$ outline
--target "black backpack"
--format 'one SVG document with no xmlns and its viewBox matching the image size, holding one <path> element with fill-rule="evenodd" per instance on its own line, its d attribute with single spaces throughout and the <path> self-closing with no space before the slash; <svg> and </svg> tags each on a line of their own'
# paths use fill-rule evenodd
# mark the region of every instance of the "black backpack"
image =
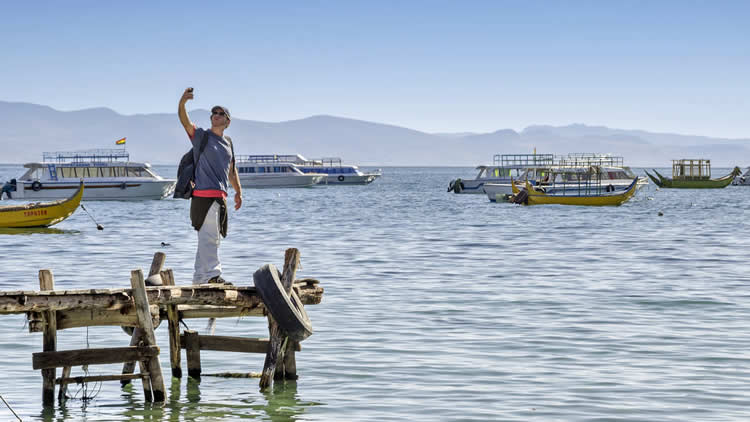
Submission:
<svg viewBox="0 0 750 422">
<path fill-rule="evenodd" d="M 177 180 L 173 197 L 177 199 L 189 199 L 192 197 L 195 184 L 195 173 L 197 161 L 205 149 L 208 141 L 208 131 L 204 131 L 198 152 L 197 160 L 194 159 L 193 149 L 184 154 L 179 164 L 177 174 Z M 232 153 L 232 163 L 234 163 L 234 153 L 232 139 L 228 136 L 224 136 L 229 142 Z"/>
<path fill-rule="evenodd" d="M 180 199 L 190 199 L 192 196 L 195 184 L 195 173 L 197 161 L 194 160 L 194 152 L 191 147 L 191 150 L 184 154 L 179 164 L 177 174 L 177 184 L 176 182 L 173 198 Z M 198 159 L 199 159 L 207 144 L 208 138 L 208 131 L 204 131 L 201 141 L 198 153 Z"/>
</svg>

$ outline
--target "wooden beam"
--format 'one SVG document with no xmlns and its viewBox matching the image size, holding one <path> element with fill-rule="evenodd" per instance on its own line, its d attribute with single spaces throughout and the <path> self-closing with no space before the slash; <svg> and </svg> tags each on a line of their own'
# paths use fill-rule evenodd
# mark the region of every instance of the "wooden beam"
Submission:
<svg viewBox="0 0 750 422">
<path fill-rule="evenodd" d="M 141 270 L 131 271 L 131 287 L 139 322 L 139 328 L 143 330 L 142 338 L 146 346 L 156 346 L 154 327 L 152 323 L 149 308 L 149 303 L 145 288 L 145 281 Z M 153 395 L 153 402 L 164 402 L 166 397 L 165 388 L 160 362 L 158 357 L 149 357 L 145 359 L 145 363 L 148 367 Z M 149 402 L 149 396 L 145 399 Z"/>
<path fill-rule="evenodd" d="M 24 291 L 0 292 L 0 314 L 7 314 L 48 311 L 61 311 L 75 309 L 98 309 L 121 310 L 133 306 L 132 289 L 90 289 L 86 290 Z M 184 305 L 206 305 L 240 307 L 252 309 L 261 306 L 262 302 L 254 287 L 240 287 L 217 284 L 207 284 L 205 285 L 148 287 L 146 290 L 150 304 L 162 306 L 167 304 Z M 295 283 L 294 288 L 298 289 L 300 298 L 304 305 L 321 303 L 324 289 L 316 285 Z"/>
<path fill-rule="evenodd" d="M 128 361 L 135 361 L 156 356 L 160 353 L 158 346 L 143 346 L 139 347 L 128 347 L 72 350 L 62 351 L 39 352 L 32 355 L 32 360 L 33 370 L 71 366 L 76 366 L 100 364 L 109 364 L 120 363 Z"/>
<path fill-rule="evenodd" d="M 199 336 L 199 346 L 200 350 L 206 350 L 230 352 L 251 353 L 267 353 L 269 338 L 251 338 L 223 336 Z M 185 342 L 185 335 L 180 335 L 182 347 L 186 349 Z M 301 351 L 301 347 L 297 345 L 297 351 Z"/>
<path fill-rule="evenodd" d="M 141 379 L 145 376 L 142 374 L 120 374 L 118 375 L 88 376 L 72 377 L 67 377 L 57 378 L 55 382 L 56 384 L 65 385 L 63 384 L 73 383 L 80 384 L 88 382 L 112 381 L 119 380 L 119 381 L 126 380 Z"/>
<path fill-rule="evenodd" d="M 57 321 L 55 311 L 50 310 L 42 313 L 42 320 L 44 321 L 43 332 L 43 352 L 55 352 L 57 343 L 56 339 Z M 42 368 L 43 386 L 43 405 L 50 406 L 54 405 L 55 395 L 55 388 L 56 368 Z M 54 278 L 51 270 L 45 269 L 41 269 L 39 273 L 40 290 L 54 290 Z"/>
<path fill-rule="evenodd" d="M 263 370 L 259 385 L 260 389 L 264 389 L 271 386 L 272 380 L 276 378 L 276 365 L 280 365 L 280 370 L 281 378 L 284 378 L 285 370 L 284 365 L 286 349 L 290 346 L 290 353 L 294 353 L 294 345 L 288 346 L 289 340 L 281 328 L 270 313 L 268 314 L 269 334 L 269 341 Z M 299 251 L 295 248 L 290 248 L 285 251 L 284 273 L 281 276 L 281 284 L 287 293 L 291 292 L 296 273 L 297 267 L 300 263 L 300 258 Z M 296 363 L 293 368 L 296 372 Z"/>
<path fill-rule="evenodd" d="M 170 360 L 172 376 L 178 378 L 182 378 L 181 359 L 181 342 L 179 322 L 179 314 L 177 309 L 177 305 L 166 305 L 170 346 Z M 170 286 L 174 286 L 174 276 L 171 269 L 162 273 L 162 279 L 165 285 Z"/>
<path fill-rule="evenodd" d="M 200 383 L 201 368 L 200 357 L 200 342 L 198 332 L 191 330 L 185 330 L 183 339 L 185 344 L 188 369 L 188 375 Z"/>
</svg>

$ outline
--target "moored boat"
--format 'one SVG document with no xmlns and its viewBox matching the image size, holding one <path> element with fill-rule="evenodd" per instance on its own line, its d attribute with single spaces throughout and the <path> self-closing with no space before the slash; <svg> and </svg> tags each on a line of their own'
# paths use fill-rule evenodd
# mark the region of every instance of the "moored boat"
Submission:
<svg viewBox="0 0 750 422">
<path fill-rule="evenodd" d="M 634 178 L 626 189 L 620 190 L 614 190 L 601 184 L 601 169 L 595 166 L 586 169 L 576 168 L 557 169 L 552 174 L 552 180 L 550 185 L 546 187 L 537 185 L 532 185 L 528 180 L 524 181 L 523 190 L 516 183 L 512 184 L 513 194 L 512 202 L 528 205 L 554 204 L 565 205 L 592 206 L 619 206 L 631 198 L 637 190 L 638 178 Z M 554 189 L 559 180 L 568 185 L 565 189 Z M 572 182 L 570 175 L 575 175 L 577 183 Z"/>
<path fill-rule="evenodd" d="M 13 199 L 42 200 L 66 198 L 76 191 L 80 180 L 87 184 L 83 200 L 140 200 L 161 199 L 167 196 L 173 191 L 176 180 L 163 178 L 155 173 L 148 163 L 130 162 L 128 151 L 101 149 L 84 151 L 44 153 L 42 162 L 25 163 L 26 172 L 6 185 L 5 194 L 10 194 Z"/>
<path fill-rule="evenodd" d="M 236 158 L 236 164 L 241 186 L 245 188 L 292 188 L 311 187 L 323 181 L 327 176 L 320 173 L 311 173 L 305 174 L 294 164 L 286 162 L 280 162 L 270 158 L 261 158 L 264 157 L 274 157 L 272 156 L 246 156 L 238 155 Z"/>
<path fill-rule="evenodd" d="M 493 165 L 480 165 L 475 168 L 479 171 L 475 179 L 455 179 L 450 182 L 448 188 L 448 192 L 467 194 L 479 194 L 486 193 L 484 189 L 485 184 L 492 184 L 496 185 L 494 189 L 500 189 L 501 186 L 505 187 L 504 194 L 511 194 L 511 189 L 510 184 L 513 179 L 517 180 L 522 178 L 522 174 L 530 170 L 534 172 L 538 169 L 548 168 L 554 165 L 554 154 L 535 154 L 495 154 L 493 157 Z"/>
<path fill-rule="evenodd" d="M 47 227 L 59 223 L 74 213 L 80 203 L 84 193 L 84 182 L 80 180 L 78 188 L 74 194 L 68 198 L 51 202 L 39 202 L 27 204 L 0 206 L 0 228 Z"/>
<path fill-rule="evenodd" d="M 672 171 L 672 178 L 666 177 L 662 175 L 653 168 L 654 176 L 646 172 L 649 178 L 658 186 L 662 188 L 710 189 L 723 188 L 731 184 L 736 177 L 742 173 L 739 167 L 735 167 L 730 173 L 722 177 L 715 179 L 711 179 L 711 165 L 710 160 L 704 159 L 681 159 L 677 160 L 673 160 Z"/>
</svg>

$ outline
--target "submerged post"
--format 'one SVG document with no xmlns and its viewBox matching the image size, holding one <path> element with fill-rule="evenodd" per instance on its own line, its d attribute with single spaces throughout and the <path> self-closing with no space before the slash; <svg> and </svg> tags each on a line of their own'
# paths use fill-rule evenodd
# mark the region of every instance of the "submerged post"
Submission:
<svg viewBox="0 0 750 422">
<path fill-rule="evenodd" d="M 294 359 L 294 350 L 298 344 L 287 337 L 271 314 L 268 314 L 270 340 L 259 385 L 260 389 L 265 389 L 271 385 L 273 379 L 284 379 L 285 369 L 287 361 L 289 362 L 289 369 L 294 372 L 290 374 L 290 379 L 296 379 L 296 363 Z M 296 248 L 288 248 L 285 253 L 284 271 L 281 278 L 281 282 L 283 287 L 287 293 L 291 292 L 293 282 L 300 259 L 299 252 Z M 285 352 L 290 352 L 291 358 L 285 359 Z M 279 371 L 275 371 L 280 359 L 281 361 Z"/>
<path fill-rule="evenodd" d="M 162 270 L 165 260 L 165 254 L 161 252 L 155 252 L 150 268 L 148 279 L 153 280 L 153 276 L 160 274 Z M 135 327 L 132 332 L 130 346 L 137 346 L 141 339 L 143 331 L 140 327 Z M 133 374 L 135 370 L 135 362 L 125 362 L 123 366 L 122 374 Z M 132 381 L 129 379 L 120 380 L 123 387 L 129 384 Z M 163 284 L 160 280 L 158 284 Z"/>
<path fill-rule="evenodd" d="M 155 336 L 153 324 L 149 308 L 148 298 L 146 294 L 144 278 L 141 270 L 135 270 L 131 272 L 131 282 L 132 290 L 139 326 L 143 331 L 142 338 L 145 346 L 157 346 Z M 162 403 L 165 399 L 165 387 L 158 355 L 146 358 L 144 363 L 147 367 L 153 393 L 153 401 Z M 150 401 L 151 397 L 146 397 L 146 401 Z M 144 378 L 144 385 L 147 381 Z"/>
<path fill-rule="evenodd" d="M 178 378 L 182 378 L 181 359 L 181 350 L 179 324 L 179 316 L 177 308 L 177 305 L 166 305 L 168 321 L 168 325 L 170 348 L 170 360 L 172 376 Z M 164 285 L 174 286 L 174 276 L 171 269 L 161 273 L 162 278 Z"/>
<path fill-rule="evenodd" d="M 42 316 L 44 321 L 43 338 L 43 352 L 55 351 L 57 342 L 56 333 L 57 328 L 56 311 L 43 311 Z M 43 405 L 50 406 L 54 405 L 55 395 L 55 388 L 56 368 L 41 369 L 43 380 Z M 54 290 L 54 279 L 51 270 L 43 269 L 39 271 L 40 290 Z"/>
</svg>

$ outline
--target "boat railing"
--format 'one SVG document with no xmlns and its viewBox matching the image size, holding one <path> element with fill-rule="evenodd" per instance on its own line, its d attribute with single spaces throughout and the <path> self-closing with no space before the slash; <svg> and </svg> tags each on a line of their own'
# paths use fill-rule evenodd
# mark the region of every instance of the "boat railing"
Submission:
<svg viewBox="0 0 750 422">
<path fill-rule="evenodd" d="M 277 163 L 291 163 L 298 164 L 302 161 L 305 161 L 304 158 L 298 155 L 294 155 L 288 154 L 289 155 L 277 154 L 267 154 L 265 155 L 236 155 L 235 157 L 237 162 L 262 163 L 260 164 Z"/>
<path fill-rule="evenodd" d="M 322 167 L 343 167 L 341 158 L 335 157 L 324 157 L 323 158 L 319 158 L 307 160 L 301 164 L 305 166 Z"/>
<path fill-rule="evenodd" d="M 710 178 L 711 174 L 711 165 L 709 159 L 681 159 L 677 160 L 672 160 L 673 164 L 673 178 L 685 180 L 705 180 Z"/>
<path fill-rule="evenodd" d="M 624 167 L 624 160 L 622 156 L 614 156 L 610 154 L 592 153 L 570 153 L 570 154 L 558 156 L 556 158 L 556 163 L 562 166 L 581 166 L 581 167 L 593 165 L 611 167 Z"/>
<path fill-rule="evenodd" d="M 77 163 L 104 162 L 129 161 L 129 154 L 126 150 L 118 149 L 92 149 L 94 150 L 72 151 L 48 152 L 43 152 L 43 161 L 50 163 L 63 163 L 70 162 Z"/>
<path fill-rule="evenodd" d="M 525 168 L 526 167 L 536 167 L 551 166 L 554 162 L 554 154 L 495 154 L 493 157 L 493 165 L 497 167 Z"/>
</svg>

